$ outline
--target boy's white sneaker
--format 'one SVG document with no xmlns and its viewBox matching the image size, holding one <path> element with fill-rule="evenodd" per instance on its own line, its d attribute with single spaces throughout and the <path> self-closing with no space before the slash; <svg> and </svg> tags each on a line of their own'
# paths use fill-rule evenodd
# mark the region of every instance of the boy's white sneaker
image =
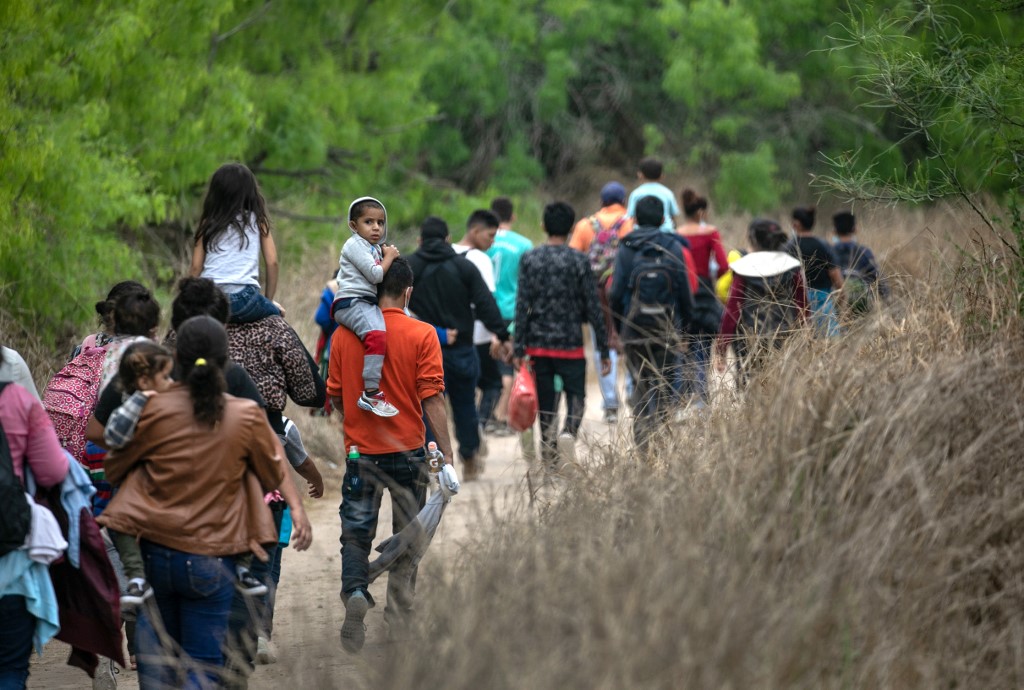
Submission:
<svg viewBox="0 0 1024 690">
<path fill-rule="evenodd" d="M 398 409 L 393 405 L 386 401 L 383 391 L 379 391 L 375 394 L 369 397 L 364 391 L 360 396 L 357 403 L 360 408 L 371 412 L 382 417 L 392 417 L 398 414 Z"/>
<path fill-rule="evenodd" d="M 570 434 L 566 432 L 562 432 L 557 438 L 556 443 L 559 464 L 562 465 L 574 464 L 576 461 L 576 450 L 575 445 L 576 439 Z"/>
</svg>

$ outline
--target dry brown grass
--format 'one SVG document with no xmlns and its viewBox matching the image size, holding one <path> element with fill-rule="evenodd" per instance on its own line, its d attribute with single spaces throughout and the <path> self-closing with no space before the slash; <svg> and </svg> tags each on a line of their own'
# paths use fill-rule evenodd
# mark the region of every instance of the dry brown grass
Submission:
<svg viewBox="0 0 1024 690">
<path fill-rule="evenodd" d="M 375 687 L 528 688 L 820 687 L 1019 687 L 1024 681 L 1024 553 L 1022 545 L 1024 478 L 1024 351 L 1016 296 L 991 256 L 966 257 L 943 245 L 939 231 L 928 251 L 906 259 L 909 275 L 901 279 L 901 301 L 893 310 L 862 323 L 842 340 L 794 342 L 739 404 L 717 405 L 706 423 L 695 420 L 669 427 L 663 447 L 649 458 L 636 458 L 629 449 L 596 453 L 558 497 L 479 529 L 456 563 L 420 579 L 447 585 L 420 589 L 420 627 L 411 651 L 402 645 L 377 672 Z"/>
<path fill-rule="evenodd" d="M 970 229 L 975 221 L 965 214 L 938 207 L 927 211 L 870 211 L 860 214 L 863 237 L 898 281 L 894 308 L 863 322 L 842 340 L 794 342 L 741 401 L 717 403 L 708 418 L 670 425 L 658 453 L 637 459 L 624 441 L 594 451 L 559 494 L 523 498 L 520 509 L 481 515 L 476 533 L 453 563 L 433 563 L 420 578 L 418 630 L 411 642 L 392 646 L 386 662 L 372 663 L 370 687 L 524 688 L 829 687 L 1020 687 L 1024 682 L 1024 508 L 1024 409 L 1024 346 L 1017 296 L 1004 270 L 1006 259 Z M 336 247 L 297 268 L 286 266 L 281 291 L 292 322 L 310 347 L 316 340 L 310 318 Z M 337 425 L 294 411 L 307 443 L 320 460 L 340 457 Z M 730 243 L 739 243 L 746 218 L 717 219 Z M 338 654 L 335 632 L 329 631 L 322 654 Z M 317 685 L 343 681 L 317 677 Z"/>
</svg>

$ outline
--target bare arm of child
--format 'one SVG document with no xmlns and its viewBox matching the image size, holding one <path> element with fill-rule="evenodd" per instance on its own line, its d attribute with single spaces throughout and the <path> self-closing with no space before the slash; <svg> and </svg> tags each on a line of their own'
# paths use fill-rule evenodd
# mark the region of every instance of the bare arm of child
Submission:
<svg viewBox="0 0 1024 690">
<path fill-rule="evenodd" d="M 204 266 L 206 253 L 202 241 L 198 241 L 194 245 L 189 274 L 192 277 L 200 277 Z"/>
<path fill-rule="evenodd" d="M 278 283 L 279 273 L 279 262 L 275 243 L 272 234 L 268 233 L 265 235 L 261 235 L 261 250 L 266 268 L 265 295 L 268 299 L 273 300 Z"/>
</svg>

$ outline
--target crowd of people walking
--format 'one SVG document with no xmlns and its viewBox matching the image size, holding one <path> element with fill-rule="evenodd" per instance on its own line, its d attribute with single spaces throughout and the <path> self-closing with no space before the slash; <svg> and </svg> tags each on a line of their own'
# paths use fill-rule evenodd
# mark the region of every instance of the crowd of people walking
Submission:
<svg viewBox="0 0 1024 690">
<path fill-rule="evenodd" d="M 406 258 L 389 239 L 386 205 L 367 195 L 350 204 L 336 274 L 325 286 L 315 318 L 323 334 L 312 355 L 286 320 L 286 308 L 275 300 L 280 268 L 267 206 L 254 175 L 242 164 L 223 165 L 211 178 L 193 242 L 192 262 L 171 306 L 170 331 L 159 341 L 160 305 L 143 283 L 121 281 L 96 305 L 101 330 L 83 339 L 40 395 L 23 359 L 11 348 L 0 349 L 0 530 L 0 608 L 7 623 L 0 635 L 0 689 L 25 687 L 31 653 L 55 636 L 73 645 L 72 661 L 93 676 L 94 687 L 114 687 L 114 665 L 137 666 L 142 687 L 243 687 L 256 662 L 270 659 L 275 593 L 282 578 L 281 548 L 308 549 L 314 535 L 300 492 L 318 500 L 325 492 L 323 477 L 284 410 L 288 401 L 335 417 L 343 426 L 345 473 L 340 489 L 342 648 L 356 654 L 366 642 L 365 615 L 372 607 L 370 557 L 385 489 L 392 496 L 395 534 L 410 524 L 427 501 L 430 441 L 466 481 L 484 477 L 488 437 L 507 436 L 512 379 L 525 363 L 537 389 L 539 454 L 524 434 L 524 457 L 539 457 L 538 470 L 551 477 L 574 458 L 584 412 L 589 344 L 600 388 L 604 423 L 619 424 L 628 403 L 635 445 L 644 453 L 675 409 L 711 403 L 709 368 L 725 371 L 732 346 L 738 383 L 744 386 L 806 320 L 822 338 L 840 333 L 840 312 L 863 313 L 888 292 L 874 254 L 855 240 L 856 218 L 846 211 L 832 218 L 838 240 L 832 245 L 814 236 L 815 209 L 795 208 L 789 235 L 778 221 L 757 218 L 748 226 L 745 245 L 728 253 L 719 230 L 708 223 L 709 201 L 689 188 L 676 195 L 661 183 L 662 163 L 644 158 L 632 194 L 615 179 L 601 187 L 597 211 L 582 218 L 564 201 L 545 206 L 539 246 L 517 232 L 513 201 L 504 196 L 470 214 L 456 243 L 445 219 L 431 215 L 420 223 L 417 248 Z M 417 568 L 413 558 L 397 558 L 389 572 L 384 617 L 391 640 L 404 639 L 413 615 Z M 304 493 L 295 488 L 289 466 L 308 484 Z M 127 622 L 129 658 L 122 655 L 122 622 Z"/>
</svg>

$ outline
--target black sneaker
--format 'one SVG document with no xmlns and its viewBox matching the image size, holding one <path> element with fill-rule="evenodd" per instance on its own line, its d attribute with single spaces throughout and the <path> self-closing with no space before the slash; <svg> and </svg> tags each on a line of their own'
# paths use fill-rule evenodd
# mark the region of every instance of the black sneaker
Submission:
<svg viewBox="0 0 1024 690">
<path fill-rule="evenodd" d="M 153 596 L 153 589 L 145 579 L 132 579 L 127 585 L 125 593 L 120 596 L 120 603 L 122 608 L 134 608 L 141 605 L 148 599 Z"/>
<path fill-rule="evenodd" d="M 238 569 L 237 576 L 236 587 L 244 596 L 251 597 L 261 596 L 267 594 L 268 590 L 267 586 L 258 579 L 247 569 Z"/>
<path fill-rule="evenodd" d="M 349 596 L 345 606 L 346 614 L 340 633 L 342 647 L 349 653 L 358 653 L 364 645 L 366 628 L 363 621 L 369 609 L 369 602 L 362 590 L 357 590 Z"/>
</svg>

